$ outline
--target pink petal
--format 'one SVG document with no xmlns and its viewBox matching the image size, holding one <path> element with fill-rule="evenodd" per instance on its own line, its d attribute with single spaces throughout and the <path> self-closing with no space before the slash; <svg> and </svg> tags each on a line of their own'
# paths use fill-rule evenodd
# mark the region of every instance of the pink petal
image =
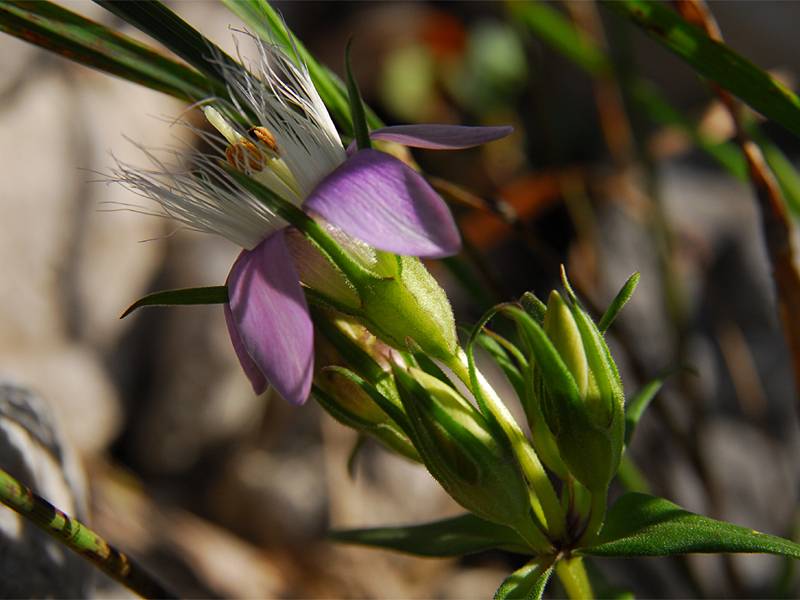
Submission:
<svg viewBox="0 0 800 600">
<path fill-rule="evenodd" d="M 419 125 L 406 125 L 390 126 L 370 132 L 370 138 L 396 142 L 405 146 L 438 150 L 461 149 L 480 145 L 506 137 L 514 130 L 511 126 L 475 127 L 438 124 L 423 124 Z"/>
<path fill-rule="evenodd" d="M 460 235 L 449 209 L 443 200 L 419 174 L 397 159 L 379 151 L 367 149 L 357 152 L 321 182 L 303 205 L 347 233 L 377 248 L 398 254 L 425 257 L 441 257 L 456 254 L 461 246 Z"/>
<path fill-rule="evenodd" d="M 313 373 L 313 327 L 304 295 L 284 240 L 284 231 L 280 230 L 269 237 L 251 251 L 244 251 L 233 265 L 228 280 L 230 316 L 229 327 L 233 344 L 243 368 L 257 393 L 259 380 L 251 374 L 258 370 L 282 396 L 294 404 L 304 404 L 309 394 Z"/>
</svg>

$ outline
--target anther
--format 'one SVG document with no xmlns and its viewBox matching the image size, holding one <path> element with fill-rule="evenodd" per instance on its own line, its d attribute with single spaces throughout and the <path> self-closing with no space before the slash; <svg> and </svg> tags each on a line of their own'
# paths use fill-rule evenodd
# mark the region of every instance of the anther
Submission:
<svg viewBox="0 0 800 600">
<path fill-rule="evenodd" d="M 240 171 L 251 171 L 258 172 L 264 169 L 266 164 L 266 158 L 262 152 L 254 143 L 244 139 L 242 139 L 226 148 L 226 157 L 229 164 Z"/>
<path fill-rule="evenodd" d="M 279 155 L 278 147 L 274 137 L 269 130 L 261 126 L 253 126 L 248 131 L 248 135 L 253 141 L 257 141 L 262 143 L 270 149 L 275 155 Z"/>
</svg>

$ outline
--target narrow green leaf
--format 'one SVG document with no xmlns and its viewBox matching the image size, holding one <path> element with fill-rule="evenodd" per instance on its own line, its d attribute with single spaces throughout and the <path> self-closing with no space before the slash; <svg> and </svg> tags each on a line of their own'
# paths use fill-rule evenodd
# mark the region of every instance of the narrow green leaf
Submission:
<svg viewBox="0 0 800 600">
<path fill-rule="evenodd" d="M 437 557 L 459 556 L 497 548 L 524 554 L 529 552 L 523 540 L 513 529 L 487 521 L 471 514 L 466 514 L 461 516 L 425 524 L 408 526 L 345 530 L 334 530 L 328 534 L 335 541 L 394 550 L 420 556 Z"/>
<path fill-rule="evenodd" d="M 369 135 L 369 131 L 366 120 L 363 101 L 358 84 L 353 74 L 350 57 L 350 52 L 352 44 L 352 39 L 348 41 L 345 52 L 345 58 L 347 78 L 348 98 L 353 125 L 355 137 L 358 149 L 366 149 L 371 148 L 371 143 Z"/>
<path fill-rule="evenodd" d="M 513 387 L 518 397 L 523 398 L 525 391 L 525 384 L 522 374 L 519 369 L 510 358 L 505 349 L 494 339 L 484 332 L 479 335 L 476 340 L 477 344 L 482 348 L 487 351 L 501 369 Z"/>
<path fill-rule="evenodd" d="M 711 39 L 700 29 L 689 24 L 679 15 L 661 3 L 642 0 L 619 0 L 602 4 L 626 17 L 654 39 L 684 60 L 699 74 L 713 81 L 734 94 L 757 111 L 780 124 L 788 130 L 800 136 L 800 98 L 764 71 L 723 44 Z"/>
<path fill-rule="evenodd" d="M 49 2 L 0 2 L 0 30 L 89 67 L 94 68 L 173 96 L 182 100 L 195 101 L 212 95 L 221 88 L 199 73 L 180 63 L 165 57 L 138 41 L 113 31 L 102 25 Z"/>
<path fill-rule="evenodd" d="M 540 600 L 553 570 L 552 556 L 545 559 L 536 558 L 513 573 L 505 579 L 494 595 L 494 600 Z"/>
<path fill-rule="evenodd" d="M 660 556 L 691 553 L 764 553 L 787 556 L 800 559 L 800 544 L 775 536 L 689 512 L 665 499 L 638 493 L 628 493 L 621 497 L 608 512 L 605 524 L 595 544 L 583 549 L 579 553 L 602 556 Z"/>
<path fill-rule="evenodd" d="M 162 3 L 156 0 L 93 0 L 93 1 L 161 43 L 209 78 L 215 81 L 224 88 L 224 67 L 240 69 L 240 65 L 209 40 Z"/>
<path fill-rule="evenodd" d="M 632 399 L 627 402 L 625 417 L 625 446 L 629 445 L 636 427 L 643 414 L 663 385 L 668 374 L 657 377 L 646 384 Z"/>
<path fill-rule="evenodd" d="M 602 335 L 606 332 L 614 321 L 619 313 L 631 298 L 638 284 L 641 274 L 637 272 L 630 276 L 613 300 L 603 315 L 597 327 Z"/>
<path fill-rule="evenodd" d="M 228 292 L 226 286 L 214 286 L 210 287 L 189 288 L 161 291 L 149 294 L 139 299 L 124 311 L 120 318 L 124 318 L 139 308 L 145 306 L 193 305 L 208 304 L 220 304 L 228 301 Z"/>
<path fill-rule="evenodd" d="M 348 101 L 348 97 L 345 85 L 333 72 L 318 63 L 302 44 L 291 32 L 279 13 L 265 0 L 223 0 L 224 4 L 257 34 L 263 40 L 279 44 L 285 48 L 290 56 L 297 54 L 299 61 L 305 64 L 313 82 L 323 101 L 342 131 L 350 136 L 354 134 Z M 383 123 L 369 108 L 365 106 L 367 123 L 374 129 L 382 127 Z"/>
</svg>

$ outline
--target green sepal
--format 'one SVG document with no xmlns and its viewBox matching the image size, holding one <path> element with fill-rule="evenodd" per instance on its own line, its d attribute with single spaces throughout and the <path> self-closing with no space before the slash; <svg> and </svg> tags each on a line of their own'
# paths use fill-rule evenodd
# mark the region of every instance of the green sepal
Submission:
<svg viewBox="0 0 800 600">
<path fill-rule="evenodd" d="M 640 278 L 640 273 L 636 272 L 630 276 L 615 297 L 603 315 L 597 326 L 598 330 L 603 334 L 608 330 L 622 309 L 628 302 L 634 293 Z"/>
<path fill-rule="evenodd" d="M 579 550 L 580 554 L 614 557 L 653 556 L 662 556 L 691 553 L 763 553 L 779 555 L 800 559 L 800 544 L 786 539 L 722 521 L 691 513 L 665 499 L 639 493 L 628 493 L 621 497 L 608 512 L 604 526 L 595 542 L 590 546 Z"/>
<path fill-rule="evenodd" d="M 404 434 L 410 438 L 412 430 L 408 422 L 408 419 L 402 407 L 396 399 L 388 397 L 382 393 L 373 385 L 351 370 L 344 367 L 334 366 L 323 367 L 323 371 L 335 374 L 341 376 L 355 384 L 365 392 L 374 401 L 376 405 L 398 425 Z"/>
<path fill-rule="evenodd" d="M 541 558 L 537 557 L 513 573 L 505 579 L 494 595 L 494 600 L 540 600 L 553 571 L 553 557 Z"/>
<path fill-rule="evenodd" d="M 543 325 L 547 309 L 546 304 L 531 292 L 525 292 L 520 299 L 520 303 L 525 312 L 535 320 L 539 325 Z"/>
<path fill-rule="evenodd" d="M 526 482 L 519 471 L 509 447 L 495 440 L 483 415 L 450 386 L 418 369 L 407 370 L 395 368 L 395 381 L 412 431 L 409 435 L 428 469 L 448 493 L 460 504 L 480 517 L 513 527 L 529 525 L 529 494 Z"/>
<path fill-rule="evenodd" d="M 461 556 L 497 548 L 511 552 L 523 554 L 529 553 L 525 542 L 513 529 L 481 518 L 471 513 L 460 516 L 424 524 L 405 526 L 330 531 L 328 536 L 335 541 L 387 549 L 420 556 L 433 557 L 444 557 Z"/>
<path fill-rule="evenodd" d="M 390 450 L 395 452 L 415 462 L 421 462 L 420 457 L 406 435 L 394 421 L 385 415 L 383 419 L 368 418 L 363 414 L 337 399 L 333 394 L 328 392 L 322 386 L 314 384 L 312 388 L 312 396 L 326 412 L 339 422 L 357 431 L 361 434 L 373 437 Z"/>
<path fill-rule="evenodd" d="M 418 258 L 405 256 L 397 256 L 398 272 L 392 277 L 374 278 L 354 283 L 363 303 L 362 317 L 371 331 L 386 342 L 399 349 L 419 350 L 433 358 L 445 360 L 452 358 L 457 348 L 457 341 L 454 317 L 446 294 Z"/>
<path fill-rule="evenodd" d="M 367 125 L 363 101 L 358 84 L 353 74 L 350 56 L 350 52 L 352 44 L 352 39 L 350 39 L 347 44 L 345 52 L 345 62 L 347 78 L 348 99 L 354 131 L 354 135 L 358 150 L 372 148 L 371 141 L 369 135 L 369 129 Z"/>
<path fill-rule="evenodd" d="M 212 286 L 208 287 L 188 288 L 160 291 L 149 294 L 141 298 L 128 307 L 119 318 L 124 318 L 139 308 L 146 306 L 196 305 L 213 304 L 220 304 L 228 302 L 228 291 L 226 286 Z"/>
</svg>

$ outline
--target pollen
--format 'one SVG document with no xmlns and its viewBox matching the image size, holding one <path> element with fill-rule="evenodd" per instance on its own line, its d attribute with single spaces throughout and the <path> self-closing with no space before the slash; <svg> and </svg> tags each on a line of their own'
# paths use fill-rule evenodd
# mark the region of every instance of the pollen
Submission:
<svg viewBox="0 0 800 600">
<path fill-rule="evenodd" d="M 228 146 L 226 150 L 226 158 L 229 164 L 236 169 L 245 172 L 260 172 L 266 167 L 267 158 L 261 150 L 251 141 L 245 139 L 241 139 L 235 143 Z"/>
</svg>

